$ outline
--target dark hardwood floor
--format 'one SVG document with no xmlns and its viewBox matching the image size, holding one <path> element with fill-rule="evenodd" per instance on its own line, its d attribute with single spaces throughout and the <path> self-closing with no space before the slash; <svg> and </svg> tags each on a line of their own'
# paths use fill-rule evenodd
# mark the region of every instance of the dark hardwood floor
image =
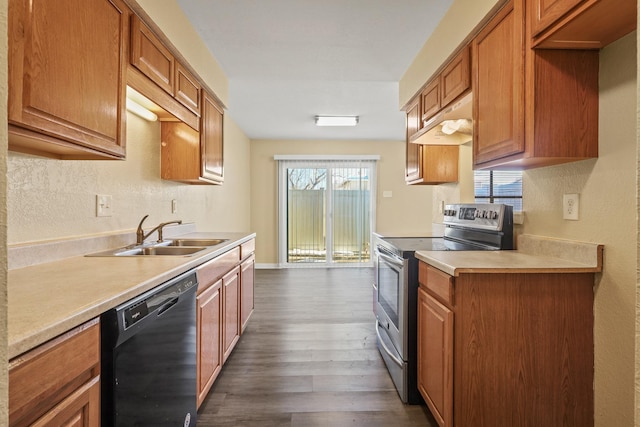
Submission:
<svg viewBox="0 0 640 427">
<path fill-rule="evenodd" d="M 368 426 L 438 426 L 424 405 L 404 405 L 400 400 L 376 347 L 372 297 L 373 268 L 351 268 L 317 269 L 255 270 L 255 310 L 246 330 L 199 411 L 197 426 Z"/>
</svg>

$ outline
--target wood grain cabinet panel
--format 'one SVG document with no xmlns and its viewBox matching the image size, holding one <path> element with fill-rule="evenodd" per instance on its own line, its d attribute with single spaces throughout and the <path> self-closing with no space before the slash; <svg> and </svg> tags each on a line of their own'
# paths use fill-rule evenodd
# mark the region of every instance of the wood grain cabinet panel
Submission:
<svg viewBox="0 0 640 427">
<path fill-rule="evenodd" d="M 524 20 L 525 0 L 511 0 L 473 40 L 473 77 L 474 121 L 473 152 L 475 169 L 526 169 L 598 157 L 598 52 L 589 50 L 531 49 L 531 40 L 525 36 Z"/>
<path fill-rule="evenodd" d="M 223 277 L 222 284 L 223 294 L 223 329 L 222 333 L 223 351 L 223 363 L 227 360 L 239 339 L 240 335 L 240 267 L 236 267 Z"/>
<path fill-rule="evenodd" d="M 78 425 L 98 427 L 100 423 L 100 334 L 99 319 L 94 319 L 24 354 L 10 361 L 9 366 L 9 426 L 38 425 L 43 426 Z"/>
<path fill-rule="evenodd" d="M 254 289 L 255 267 L 255 255 L 250 255 L 246 260 L 242 262 L 240 275 L 241 285 L 241 334 L 245 330 L 250 317 L 254 310 Z"/>
<path fill-rule="evenodd" d="M 428 274 L 433 267 L 425 267 L 422 262 L 419 269 L 418 324 L 418 387 L 440 426 L 481 427 L 536 425 L 555 426 L 566 425 L 586 427 L 594 426 L 593 378 L 594 348 L 593 328 L 594 273 L 461 273 L 455 278 L 444 273 Z M 442 302 L 449 281 L 455 293 L 455 303 Z M 453 412 L 449 416 L 449 401 Z"/>
<path fill-rule="evenodd" d="M 201 138 L 201 172 L 202 178 L 207 180 L 212 183 L 216 183 L 221 184 L 224 180 L 224 161 L 223 126 L 223 109 L 208 92 L 203 92 L 202 105 Z"/>
<path fill-rule="evenodd" d="M 202 102 L 202 112 L 200 132 L 181 122 L 165 121 L 161 123 L 161 175 L 162 179 L 194 184 L 222 184 L 224 180 L 223 165 L 224 148 L 223 143 L 223 110 L 210 95 L 203 91 Z"/>
<path fill-rule="evenodd" d="M 471 88 L 471 75 L 470 48 L 466 45 L 458 54 L 443 70 L 440 74 L 440 104 L 442 108 L 446 107 Z"/>
<path fill-rule="evenodd" d="M 419 287 L 418 294 L 418 322 L 419 326 L 418 343 L 418 389 L 437 421 L 440 427 L 453 427 L 453 332 L 454 318 L 453 311 L 440 303 L 423 289 Z"/>
<path fill-rule="evenodd" d="M 203 292 L 199 293 L 196 299 L 197 311 L 197 401 L 198 407 L 202 404 L 222 368 L 221 334 L 222 330 L 222 299 L 221 295 L 222 279 L 220 279 L 206 288 Z"/>
<path fill-rule="evenodd" d="M 405 162 L 405 182 L 410 183 L 419 179 L 421 175 L 420 166 L 421 168 L 420 157 L 421 152 L 419 145 L 409 143 L 410 138 L 420 130 L 421 116 L 420 110 L 421 100 L 417 96 L 408 106 L 406 110 L 406 142 L 405 146 L 406 150 Z"/>
<path fill-rule="evenodd" d="M 197 80 L 181 63 L 176 61 L 175 66 L 175 89 L 174 94 L 176 99 L 186 107 L 198 116 L 200 115 L 201 97 L 202 88 L 200 84 Z"/>
<path fill-rule="evenodd" d="M 438 113 L 441 107 L 441 88 L 440 79 L 437 78 L 426 86 L 426 87 L 422 92 L 420 96 L 421 102 L 421 108 L 422 122 L 426 121 L 433 116 Z"/>
<path fill-rule="evenodd" d="M 68 0 L 51 2 L 46 0 L 10 0 L 8 7 L 8 46 L 8 99 L 9 149 L 28 153 L 65 159 L 119 159 L 125 157 L 126 77 L 130 9 L 120 0 Z"/>
<path fill-rule="evenodd" d="M 175 61 L 174 55 L 170 51 L 137 15 L 133 15 L 132 19 L 131 40 L 131 63 L 148 78 L 165 91 L 173 96 L 174 93 L 174 83 Z"/>
<path fill-rule="evenodd" d="M 636 0 L 529 0 L 529 8 L 532 43 L 535 48 L 567 49 L 600 49 L 634 30 L 637 25 L 637 5 Z"/>
</svg>

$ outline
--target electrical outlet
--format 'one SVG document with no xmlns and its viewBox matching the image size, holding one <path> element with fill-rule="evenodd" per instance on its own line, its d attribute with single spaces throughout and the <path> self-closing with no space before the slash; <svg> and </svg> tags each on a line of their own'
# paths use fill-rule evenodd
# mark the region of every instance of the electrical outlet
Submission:
<svg viewBox="0 0 640 427">
<path fill-rule="evenodd" d="M 178 200 L 174 199 L 171 202 L 171 212 L 173 213 L 177 213 L 177 209 L 178 209 L 177 205 L 177 201 Z"/>
<path fill-rule="evenodd" d="M 108 217 L 112 216 L 112 195 L 96 195 L 96 217 Z"/>
<path fill-rule="evenodd" d="M 563 218 L 567 220 L 579 220 L 579 194 L 563 194 Z"/>
</svg>

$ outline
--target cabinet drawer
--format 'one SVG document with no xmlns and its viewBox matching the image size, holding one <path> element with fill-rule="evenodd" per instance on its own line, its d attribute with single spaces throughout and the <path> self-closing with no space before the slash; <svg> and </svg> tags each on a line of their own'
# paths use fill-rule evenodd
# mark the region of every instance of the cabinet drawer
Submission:
<svg viewBox="0 0 640 427">
<path fill-rule="evenodd" d="M 235 266 L 239 264 L 240 258 L 240 246 L 233 249 L 213 259 L 197 268 L 196 271 L 199 284 L 198 287 L 198 293 L 200 293 L 222 276 L 230 271 Z"/>
<path fill-rule="evenodd" d="M 29 425 L 60 403 L 66 398 L 100 375 L 100 340 L 99 319 L 94 319 L 31 351 L 12 360 L 9 365 L 9 425 Z"/>
<path fill-rule="evenodd" d="M 454 296 L 453 277 L 423 262 L 419 262 L 419 282 L 421 286 L 427 290 L 433 295 L 450 306 L 454 306 Z"/>
<path fill-rule="evenodd" d="M 255 239 L 252 239 L 242 244 L 241 245 L 241 259 L 244 259 L 251 255 L 251 254 L 255 252 Z"/>
</svg>

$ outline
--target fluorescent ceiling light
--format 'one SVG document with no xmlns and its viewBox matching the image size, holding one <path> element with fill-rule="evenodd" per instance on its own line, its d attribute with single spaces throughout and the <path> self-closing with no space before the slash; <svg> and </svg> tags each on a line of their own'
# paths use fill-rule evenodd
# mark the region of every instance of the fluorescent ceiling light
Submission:
<svg viewBox="0 0 640 427">
<path fill-rule="evenodd" d="M 132 100 L 128 98 L 126 100 L 126 107 L 127 111 L 137 115 L 142 118 L 146 120 L 154 122 L 158 120 L 158 116 L 156 114 L 144 107 Z"/>
<path fill-rule="evenodd" d="M 355 126 L 359 120 L 359 116 L 315 116 L 315 124 L 318 126 Z"/>
</svg>

